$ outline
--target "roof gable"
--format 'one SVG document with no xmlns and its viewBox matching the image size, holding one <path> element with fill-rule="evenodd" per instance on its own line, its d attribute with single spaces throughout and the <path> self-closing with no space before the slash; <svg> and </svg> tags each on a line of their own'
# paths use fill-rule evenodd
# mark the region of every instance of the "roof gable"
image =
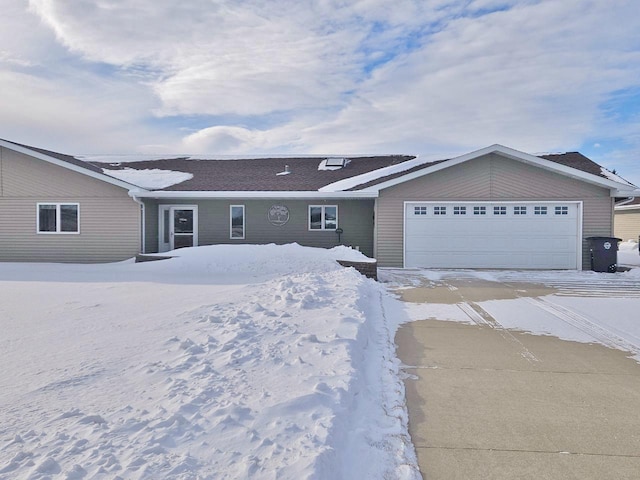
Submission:
<svg viewBox="0 0 640 480">
<path fill-rule="evenodd" d="M 0 139 L 0 146 L 29 156 L 67 169 L 128 190 L 139 189 L 137 186 L 114 178 L 104 174 L 100 168 L 69 155 L 63 154 L 2 139 Z"/>
<path fill-rule="evenodd" d="M 565 176 L 606 188 L 611 190 L 612 195 L 627 196 L 640 193 L 637 187 L 617 177 L 620 180 L 613 180 L 604 175 L 603 169 L 596 163 L 576 152 L 565 154 L 552 154 L 539 157 L 512 149 L 498 144 L 494 145 L 447 160 L 438 162 L 430 162 L 401 173 L 392 175 L 357 185 L 354 190 L 378 192 L 383 189 L 448 168 L 491 154 L 496 154 L 527 164 L 548 170 Z"/>
</svg>

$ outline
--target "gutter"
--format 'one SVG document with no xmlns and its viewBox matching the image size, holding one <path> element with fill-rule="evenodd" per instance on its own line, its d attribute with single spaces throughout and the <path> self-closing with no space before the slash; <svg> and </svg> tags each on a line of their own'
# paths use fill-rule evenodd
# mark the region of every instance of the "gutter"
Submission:
<svg viewBox="0 0 640 480">
<path fill-rule="evenodd" d="M 146 236 L 146 216 L 145 205 L 136 195 L 140 191 L 130 190 L 129 189 L 128 194 L 136 203 L 138 203 L 141 207 L 141 254 L 145 254 Z"/>
<path fill-rule="evenodd" d="M 615 207 L 618 207 L 623 206 L 629 203 L 635 199 L 635 197 L 629 197 L 619 202 L 615 203 Z"/>
<path fill-rule="evenodd" d="M 325 192 L 315 191 L 180 191 L 174 190 L 172 191 L 138 191 L 136 194 L 138 198 L 171 199 L 181 198 L 188 199 L 345 199 L 374 198 L 378 198 L 378 192 L 352 191 Z"/>
</svg>

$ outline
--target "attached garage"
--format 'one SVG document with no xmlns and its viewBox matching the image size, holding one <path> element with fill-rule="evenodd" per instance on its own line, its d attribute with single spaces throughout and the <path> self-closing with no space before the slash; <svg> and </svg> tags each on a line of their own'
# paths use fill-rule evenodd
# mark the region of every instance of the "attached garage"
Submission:
<svg viewBox="0 0 640 480">
<path fill-rule="evenodd" d="M 453 159 L 423 164 L 369 183 L 360 191 L 377 193 L 375 208 L 375 255 L 381 267 L 539 269 L 590 269 L 590 253 L 587 238 L 591 236 L 611 236 L 613 232 L 613 210 L 615 198 L 633 196 L 636 187 L 620 179 L 577 152 L 532 156 L 497 144 Z"/>
<path fill-rule="evenodd" d="M 581 202 L 405 202 L 405 234 L 404 255 L 406 267 L 439 268 L 506 268 L 529 269 L 577 269 L 580 263 L 581 245 Z"/>
</svg>

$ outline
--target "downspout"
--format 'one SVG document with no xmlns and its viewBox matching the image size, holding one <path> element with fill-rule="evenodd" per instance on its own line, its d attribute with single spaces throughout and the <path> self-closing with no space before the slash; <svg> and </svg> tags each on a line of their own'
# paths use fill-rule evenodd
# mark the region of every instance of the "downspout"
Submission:
<svg viewBox="0 0 640 480">
<path fill-rule="evenodd" d="M 145 247 L 146 243 L 146 216 L 145 205 L 143 201 L 136 197 L 136 191 L 130 189 L 128 193 L 133 200 L 141 206 L 141 254 L 146 254 L 146 249 Z"/>
</svg>

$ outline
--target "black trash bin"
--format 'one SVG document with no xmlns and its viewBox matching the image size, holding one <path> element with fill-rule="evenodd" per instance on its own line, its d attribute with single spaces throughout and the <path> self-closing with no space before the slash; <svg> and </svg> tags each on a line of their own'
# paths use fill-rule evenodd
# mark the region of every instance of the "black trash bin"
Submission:
<svg viewBox="0 0 640 480">
<path fill-rule="evenodd" d="M 588 237 L 591 255 L 591 270 L 598 272 L 604 272 L 615 273 L 617 270 L 617 259 L 618 245 L 621 240 L 620 238 L 612 237 Z"/>
</svg>

